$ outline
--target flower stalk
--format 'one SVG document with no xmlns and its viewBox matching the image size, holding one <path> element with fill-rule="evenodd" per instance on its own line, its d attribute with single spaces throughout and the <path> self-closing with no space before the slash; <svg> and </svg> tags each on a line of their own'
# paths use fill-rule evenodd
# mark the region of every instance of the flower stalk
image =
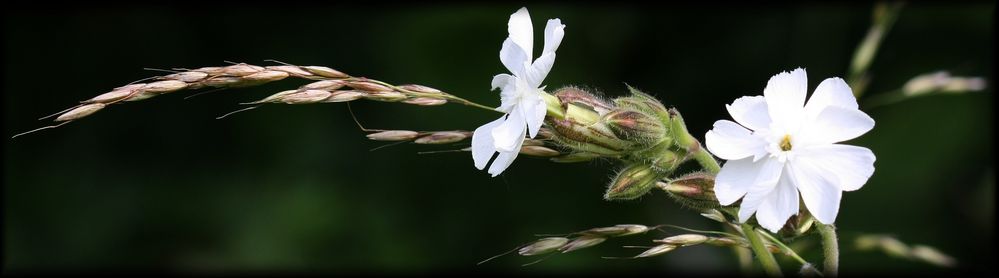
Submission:
<svg viewBox="0 0 999 278">
<path fill-rule="evenodd" d="M 838 240 L 834 225 L 829 225 L 821 223 L 816 223 L 822 239 L 823 252 L 824 262 L 823 271 L 827 277 L 834 277 L 838 276 L 839 255 Z"/>
<path fill-rule="evenodd" d="M 773 255 L 768 250 L 762 241 L 760 235 L 755 230 L 755 228 L 747 223 L 742 223 L 741 228 L 745 236 L 749 241 L 751 248 L 767 275 L 771 277 L 781 277 L 782 274 L 778 265 Z"/>
</svg>

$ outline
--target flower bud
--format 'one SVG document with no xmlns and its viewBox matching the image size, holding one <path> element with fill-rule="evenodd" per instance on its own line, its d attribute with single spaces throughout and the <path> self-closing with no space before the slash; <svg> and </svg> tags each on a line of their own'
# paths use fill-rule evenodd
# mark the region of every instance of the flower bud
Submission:
<svg viewBox="0 0 999 278">
<path fill-rule="evenodd" d="M 668 252 L 674 250 L 676 246 L 668 244 L 662 244 L 664 245 L 659 245 L 651 248 L 640 254 L 635 256 L 634 258 L 638 258 L 649 257 L 660 255 Z"/>
<path fill-rule="evenodd" d="M 522 146 L 520 152 L 522 154 L 533 156 L 544 157 L 552 157 L 560 155 L 561 153 L 553 149 L 548 148 L 543 146 Z"/>
<path fill-rule="evenodd" d="M 717 208 L 720 206 L 713 190 L 714 182 L 714 176 L 704 172 L 695 172 L 680 177 L 667 182 L 658 182 L 657 185 L 663 190 L 669 193 L 672 198 L 684 205 L 692 207 L 699 210 Z"/>
<path fill-rule="evenodd" d="M 706 242 L 709 238 L 706 236 L 698 234 L 685 234 L 681 235 L 673 236 L 658 240 L 653 240 L 656 242 L 681 246 L 686 246 L 700 244 Z"/>
<path fill-rule="evenodd" d="M 94 113 L 106 107 L 106 104 L 102 103 L 93 103 L 89 104 L 86 104 L 66 112 L 61 115 L 54 120 L 58 122 L 63 121 L 69 121 L 74 120 L 85 117 Z"/>
<path fill-rule="evenodd" d="M 313 74 L 325 77 L 332 78 L 347 78 L 350 76 L 334 69 L 326 67 L 320 66 L 305 66 L 304 69 Z"/>
<path fill-rule="evenodd" d="M 553 94 L 558 100 L 562 104 L 563 108 L 568 109 L 567 105 L 575 103 L 584 105 L 590 107 L 596 112 L 601 115 L 605 114 L 613 110 L 613 106 L 605 100 L 591 93 L 580 88 L 570 86 L 558 89 Z"/>
<path fill-rule="evenodd" d="M 630 200 L 640 197 L 648 192 L 655 184 L 658 177 L 649 165 L 641 164 L 636 163 L 627 167 L 616 176 L 610 185 L 604 196 L 605 200 Z"/>
<path fill-rule="evenodd" d="M 563 237 L 546 237 L 538 240 L 533 243 L 518 250 L 518 254 L 525 256 L 531 256 L 545 254 L 555 251 L 568 243 L 570 239 Z"/>
<path fill-rule="evenodd" d="M 445 144 L 457 142 L 461 141 L 469 137 L 470 133 L 466 132 L 448 131 L 443 131 L 441 132 L 435 132 L 428 135 L 419 138 L 414 141 L 417 144 Z"/>
<path fill-rule="evenodd" d="M 645 112 L 657 116 L 663 121 L 669 118 L 667 110 L 659 100 L 634 88 L 629 85 L 628 88 L 632 95 L 627 97 L 621 97 L 614 99 L 614 103 L 620 108 L 627 108 Z"/>
<path fill-rule="evenodd" d="M 617 137 L 628 140 L 650 144 L 658 143 L 660 139 L 666 137 L 667 130 L 661 121 L 655 117 L 638 111 L 619 109 L 612 111 L 604 116 L 604 120 Z"/>
<path fill-rule="evenodd" d="M 594 246 L 603 242 L 608 238 L 599 236 L 582 236 L 574 239 L 567 244 L 557 249 L 562 253 L 566 253 L 585 248 Z"/>
<path fill-rule="evenodd" d="M 419 134 L 418 132 L 405 130 L 389 130 L 387 131 L 383 131 L 366 135 L 368 139 L 379 141 L 403 141 L 410 140 L 417 137 Z"/>
</svg>

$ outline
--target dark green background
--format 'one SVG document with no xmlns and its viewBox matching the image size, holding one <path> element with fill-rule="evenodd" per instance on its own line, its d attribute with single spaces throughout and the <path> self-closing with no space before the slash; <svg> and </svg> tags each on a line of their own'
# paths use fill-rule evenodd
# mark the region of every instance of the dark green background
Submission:
<svg viewBox="0 0 999 278">
<path fill-rule="evenodd" d="M 185 92 L 113 107 L 70 125 L 4 142 L 3 269 L 16 272 L 166 269 L 187 272 L 325 272 L 402 273 L 458 270 L 577 273 L 649 271 L 707 273 L 737 271 L 736 261 L 729 249 L 704 246 L 686 248 L 648 260 L 604 260 L 601 256 L 627 256 L 641 252 L 622 245 L 646 245 L 659 234 L 609 241 L 597 247 L 554 257 L 533 267 L 518 267 L 534 259 L 510 255 L 478 267 L 474 263 L 530 240 L 535 233 L 560 233 L 622 223 L 674 224 L 707 230 L 721 227 L 657 193 L 633 202 L 604 202 L 601 197 L 613 163 L 556 164 L 524 156 L 497 179 L 475 169 L 468 153 L 420 155 L 416 152 L 460 148 L 406 144 L 378 150 L 352 122 L 345 104 L 269 106 L 222 120 L 213 119 L 245 102 L 305 83 L 289 80 L 254 88 L 230 90 L 182 101 Z M 497 58 L 509 15 L 521 5 L 449 4 L 353 6 L 229 2 L 213 4 L 58 6 L 3 9 L 3 93 L 4 137 L 49 123 L 34 120 L 131 81 L 158 74 L 141 69 L 224 65 L 223 60 L 263 64 L 266 58 L 304 65 L 323 65 L 396 84 L 415 83 L 436 87 L 487 105 L 499 105 L 498 92 L 488 91 L 491 76 L 506 71 Z M 555 65 L 545 82 L 550 90 L 566 85 L 585 85 L 616 97 L 627 83 L 654 94 L 683 113 L 693 133 L 701 138 L 715 120 L 729 118 L 723 106 L 739 96 L 760 94 L 769 76 L 801 66 L 808 69 L 810 89 L 827 77 L 843 77 L 854 50 L 870 25 L 871 4 L 835 3 L 647 7 L 609 3 L 582 5 L 529 4 L 540 46 L 544 19 L 559 17 L 568 26 Z M 891 233 L 907 243 L 932 245 L 957 258 L 963 270 L 995 270 L 994 228 L 993 89 L 984 92 L 924 97 L 867 111 L 878 123 L 871 132 L 848 143 L 871 148 L 877 156 L 876 173 L 861 191 L 845 193 L 837 223 L 845 240 L 862 233 Z M 869 96 L 895 89 L 915 75 L 940 70 L 992 79 L 994 2 L 952 4 L 909 2 L 874 61 Z M 473 129 L 498 115 L 459 105 L 432 107 L 360 101 L 352 103 L 358 118 L 371 128 L 428 130 Z M 930 273 L 944 270 L 879 254 L 852 251 L 845 241 L 841 273 L 884 272 Z M 807 260 L 820 262 L 819 253 L 805 252 Z M 783 261 L 788 271 L 796 271 L 796 263 Z"/>
</svg>

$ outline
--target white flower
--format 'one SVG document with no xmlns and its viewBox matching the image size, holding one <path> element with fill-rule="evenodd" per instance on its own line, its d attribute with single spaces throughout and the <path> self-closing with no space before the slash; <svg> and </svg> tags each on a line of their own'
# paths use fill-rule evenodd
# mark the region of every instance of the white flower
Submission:
<svg viewBox="0 0 999 278">
<path fill-rule="evenodd" d="M 533 31 L 531 19 L 526 8 L 522 8 L 510 16 L 508 24 L 509 37 L 504 41 L 500 54 L 500 59 L 503 64 L 512 74 L 499 74 L 493 77 L 491 89 L 501 88 L 501 106 L 496 109 L 507 114 L 476 129 L 472 138 L 472 153 L 475 167 L 481 170 L 486 166 L 495 153 L 499 153 L 487 171 L 494 177 L 503 172 L 518 155 L 526 135 L 534 138 L 542 125 L 546 112 L 546 104 L 540 94 L 543 89 L 541 84 L 554 64 L 555 53 L 564 35 L 564 26 L 559 19 L 549 19 L 545 31 L 545 40 L 542 55 L 532 62 L 533 52 Z"/>
<path fill-rule="evenodd" d="M 748 96 L 737 99 L 726 108 L 738 124 L 727 120 L 718 120 L 706 135 L 706 147 L 718 157 L 727 160 L 716 178 L 715 192 L 721 205 L 729 205 L 743 197 L 739 213 L 739 222 L 745 222 L 754 214 L 762 227 L 774 232 L 782 228 L 788 218 L 799 211 L 799 192 L 808 211 L 821 223 L 832 224 L 838 212 L 842 191 L 852 191 L 861 188 L 873 173 L 875 156 L 869 149 L 836 143 L 856 138 L 872 129 L 875 123 L 869 116 L 860 110 L 849 86 L 841 78 L 828 78 L 819 85 L 806 104 L 807 79 L 805 70 L 799 68 L 789 73 L 783 72 L 770 78 L 762 96 Z"/>
</svg>

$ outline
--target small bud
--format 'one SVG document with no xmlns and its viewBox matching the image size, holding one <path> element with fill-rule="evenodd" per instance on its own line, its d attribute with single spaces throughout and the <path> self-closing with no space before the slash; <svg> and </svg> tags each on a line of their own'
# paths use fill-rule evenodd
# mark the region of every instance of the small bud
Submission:
<svg viewBox="0 0 999 278">
<path fill-rule="evenodd" d="M 174 80 L 163 80 L 165 81 L 160 81 L 149 83 L 139 89 L 147 93 L 165 93 L 172 92 L 186 88 L 188 84 L 182 81 Z"/>
<path fill-rule="evenodd" d="M 437 98 L 421 97 L 412 98 L 401 101 L 404 103 L 417 105 L 424 106 L 433 106 L 442 105 L 447 103 L 446 99 Z"/>
<path fill-rule="evenodd" d="M 582 104 L 591 108 L 596 112 L 601 115 L 605 114 L 613 110 L 613 106 L 605 100 L 583 89 L 569 86 L 558 89 L 553 94 L 563 106 L 563 108 L 567 109 L 567 105 L 573 103 Z"/>
<path fill-rule="evenodd" d="M 313 74 L 297 66 L 283 65 L 279 66 L 269 66 L 265 69 L 276 71 L 280 71 L 288 73 L 290 75 L 301 77 L 309 77 L 313 76 Z"/>
<path fill-rule="evenodd" d="M 608 188 L 604 196 L 605 200 L 631 200 L 642 196 L 648 192 L 654 186 L 657 179 L 657 175 L 650 166 L 637 163 L 627 167 L 617 175 Z"/>
<path fill-rule="evenodd" d="M 343 87 L 345 84 L 345 82 L 337 80 L 323 80 L 304 85 L 300 88 L 305 89 L 320 89 L 330 91 L 336 90 Z"/>
<path fill-rule="evenodd" d="M 533 156 L 544 157 L 552 157 L 560 155 L 561 153 L 553 149 L 548 148 L 543 146 L 522 146 L 520 152 L 522 154 Z"/>
<path fill-rule="evenodd" d="M 443 92 L 437 89 L 425 86 L 413 84 L 405 84 L 407 85 L 403 85 L 397 86 L 397 87 L 404 90 L 421 93 L 426 93 L 433 94 L 439 93 Z"/>
<path fill-rule="evenodd" d="M 242 78 L 251 82 L 269 82 L 281 80 L 288 77 L 290 75 L 286 72 L 280 71 L 265 70 L 263 71 L 248 75 Z"/>
<path fill-rule="evenodd" d="M 628 88 L 632 95 L 627 97 L 621 97 L 614 99 L 614 103 L 619 107 L 633 109 L 653 114 L 662 119 L 668 119 L 668 113 L 666 108 L 662 104 L 662 103 L 655 98 L 636 89 L 628 85 Z"/>
<path fill-rule="evenodd" d="M 313 74 L 325 77 L 332 78 L 346 78 L 350 77 L 350 76 L 339 71 L 335 70 L 331 68 L 320 66 L 305 66 L 304 69 Z"/>
<path fill-rule="evenodd" d="M 366 135 L 368 139 L 379 141 L 403 141 L 410 140 L 417 137 L 419 134 L 418 132 L 405 130 L 389 130 Z"/>
<path fill-rule="evenodd" d="M 177 80 L 188 83 L 198 82 L 208 77 L 209 75 L 208 73 L 195 71 L 186 71 L 188 72 L 183 72 L 172 74 L 165 76 L 165 78 L 170 79 Z"/>
<path fill-rule="evenodd" d="M 664 245 L 659 245 L 651 248 L 640 254 L 635 256 L 634 258 L 638 258 L 649 257 L 660 255 L 668 252 L 673 250 L 677 247 L 676 246 L 667 244 L 662 244 Z"/>
<path fill-rule="evenodd" d="M 102 103 L 93 103 L 89 104 L 86 104 L 66 112 L 61 115 L 54 120 L 58 122 L 74 120 L 85 117 L 94 113 L 106 107 L 106 104 Z"/>
<path fill-rule="evenodd" d="M 601 157 L 599 154 L 583 152 L 576 152 L 568 154 L 548 159 L 553 162 L 560 163 L 572 163 L 585 162 L 593 160 L 593 159 Z"/>
<path fill-rule="evenodd" d="M 597 236 L 582 236 L 574 239 L 567 244 L 557 249 L 562 253 L 566 253 L 585 248 L 594 246 L 603 242 L 608 238 Z"/>
<path fill-rule="evenodd" d="M 457 142 L 461 141 L 469 137 L 471 134 L 467 132 L 445 131 L 440 132 L 435 132 L 428 135 L 419 138 L 414 141 L 417 144 L 445 144 Z"/>
<path fill-rule="evenodd" d="M 619 138 L 645 142 L 654 144 L 667 135 L 667 129 L 659 119 L 652 115 L 632 110 L 622 110 L 614 110 L 604 116 L 605 121 L 610 128 Z"/>
<path fill-rule="evenodd" d="M 391 88 L 375 83 L 367 81 L 351 81 L 346 84 L 351 87 L 358 90 L 370 92 L 388 92 L 393 91 Z"/>
<path fill-rule="evenodd" d="M 110 92 L 99 95 L 89 100 L 83 102 L 85 103 L 108 103 L 120 100 L 134 93 L 135 90 L 141 88 L 146 84 L 132 84 L 121 87 L 115 89 Z"/>
<path fill-rule="evenodd" d="M 579 233 L 586 235 L 591 235 L 607 237 L 614 237 L 625 236 L 644 233 L 650 229 L 647 226 L 635 224 L 621 224 L 610 227 L 605 227 L 593 228 Z"/>
<path fill-rule="evenodd" d="M 367 95 L 367 93 L 356 91 L 334 91 L 331 96 L 323 101 L 329 103 L 342 102 L 346 102 L 356 100 L 361 98 Z"/>
<path fill-rule="evenodd" d="M 667 183 L 662 182 L 658 182 L 657 185 L 677 201 L 684 205 L 699 209 L 707 209 L 716 208 L 720 206 L 713 189 L 714 183 L 714 176 L 704 172 L 694 172 L 672 180 Z"/>
<path fill-rule="evenodd" d="M 670 145 L 668 143 L 656 145 L 656 150 L 660 150 L 656 153 L 652 154 L 655 158 L 652 163 L 654 167 L 663 172 L 671 172 L 684 162 L 684 157 L 674 151 L 669 149 Z"/>
<path fill-rule="evenodd" d="M 405 94 L 393 91 L 378 91 L 374 92 L 367 92 L 369 93 L 363 97 L 370 100 L 378 101 L 389 102 L 395 102 L 407 99 L 408 98 Z"/>
<path fill-rule="evenodd" d="M 277 100 L 286 104 L 305 104 L 318 103 L 332 96 L 332 93 L 328 91 L 318 90 L 307 90 L 285 95 Z"/>
<path fill-rule="evenodd" d="M 548 237 L 537 240 L 533 243 L 518 250 L 518 254 L 525 256 L 531 256 L 545 254 L 555 251 L 568 243 L 570 239 L 563 237 Z"/>
<path fill-rule="evenodd" d="M 698 234 L 685 234 L 681 235 L 673 236 L 658 240 L 653 240 L 656 242 L 681 246 L 686 246 L 700 244 L 706 242 L 709 238 L 706 236 Z"/>
<path fill-rule="evenodd" d="M 264 68 L 262 67 L 240 63 L 235 65 L 227 66 L 222 69 L 222 73 L 226 75 L 234 76 L 238 76 L 240 77 L 250 75 L 264 70 Z"/>
</svg>

